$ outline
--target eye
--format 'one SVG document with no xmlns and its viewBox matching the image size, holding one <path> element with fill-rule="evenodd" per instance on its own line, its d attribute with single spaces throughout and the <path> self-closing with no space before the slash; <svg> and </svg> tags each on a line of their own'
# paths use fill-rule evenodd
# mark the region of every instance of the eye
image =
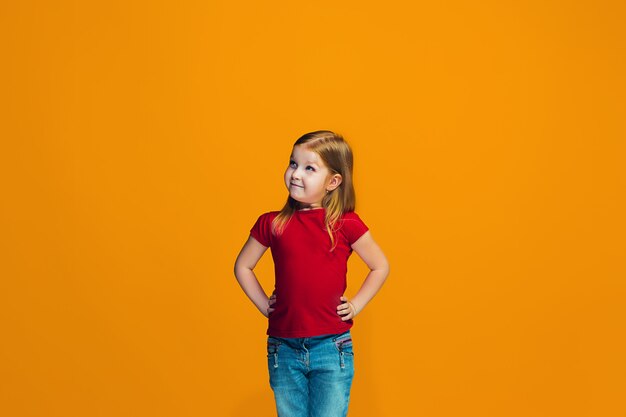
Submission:
<svg viewBox="0 0 626 417">
<path fill-rule="evenodd" d="M 307 166 L 307 169 L 310 168 L 314 171 L 316 170 L 311 166 Z"/>
<path fill-rule="evenodd" d="M 289 166 L 296 165 L 295 161 L 291 160 L 290 159 Z"/>
</svg>

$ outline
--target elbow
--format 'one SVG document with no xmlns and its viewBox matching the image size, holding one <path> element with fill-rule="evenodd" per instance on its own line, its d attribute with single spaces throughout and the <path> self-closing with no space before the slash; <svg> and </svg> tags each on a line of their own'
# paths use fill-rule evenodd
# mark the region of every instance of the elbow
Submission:
<svg viewBox="0 0 626 417">
<path fill-rule="evenodd" d="M 384 276 L 385 278 L 389 275 L 390 267 L 388 260 L 385 256 L 384 259 L 382 263 L 381 268 L 384 272 Z"/>
<path fill-rule="evenodd" d="M 380 268 L 372 270 L 372 272 L 371 276 L 373 281 L 376 282 L 379 288 L 386 283 L 389 273 L 389 268 L 384 266 L 381 266 Z"/>
<path fill-rule="evenodd" d="M 235 276 L 239 281 L 240 277 L 244 276 L 247 271 L 251 271 L 252 269 L 240 261 L 236 261 L 234 265 L 234 269 L 233 270 Z"/>
<path fill-rule="evenodd" d="M 239 273 L 245 266 L 244 258 L 241 253 L 240 253 L 235 260 L 233 270 L 235 275 L 237 276 Z"/>
<path fill-rule="evenodd" d="M 234 269 L 233 270 L 235 277 L 239 278 L 240 275 L 241 277 L 241 271 L 243 267 L 243 266 L 239 260 L 237 260 L 234 265 Z"/>
<path fill-rule="evenodd" d="M 388 261 L 386 259 L 378 265 L 374 268 L 373 267 L 372 271 L 378 271 L 381 275 L 382 279 L 385 280 L 389 274 L 390 268 Z"/>
</svg>

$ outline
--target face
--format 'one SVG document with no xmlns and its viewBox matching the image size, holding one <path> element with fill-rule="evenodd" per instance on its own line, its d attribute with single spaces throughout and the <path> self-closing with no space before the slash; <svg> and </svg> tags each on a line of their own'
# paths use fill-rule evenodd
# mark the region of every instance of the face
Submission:
<svg viewBox="0 0 626 417">
<path fill-rule="evenodd" d="M 306 208 L 316 208 L 320 207 L 327 190 L 331 191 L 338 187 L 341 181 L 341 176 L 338 174 L 331 175 L 330 171 L 316 153 L 307 149 L 304 145 L 295 145 L 291 154 L 289 164 L 284 175 L 285 183 L 289 191 L 291 197 L 302 204 Z"/>
</svg>

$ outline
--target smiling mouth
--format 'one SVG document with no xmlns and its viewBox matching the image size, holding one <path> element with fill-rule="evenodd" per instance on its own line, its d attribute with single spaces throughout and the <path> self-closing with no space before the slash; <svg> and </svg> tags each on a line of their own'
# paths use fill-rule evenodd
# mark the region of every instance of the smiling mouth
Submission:
<svg viewBox="0 0 626 417">
<path fill-rule="evenodd" d="M 293 183 L 292 183 L 289 185 L 301 188 L 303 188 L 303 187 Z"/>
</svg>

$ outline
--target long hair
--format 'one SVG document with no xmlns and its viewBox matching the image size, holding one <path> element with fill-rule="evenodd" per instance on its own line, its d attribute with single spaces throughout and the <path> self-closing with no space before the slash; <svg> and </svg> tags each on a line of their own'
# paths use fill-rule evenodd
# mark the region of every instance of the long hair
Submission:
<svg viewBox="0 0 626 417">
<path fill-rule="evenodd" d="M 322 204 L 326 211 L 325 220 L 325 226 L 331 240 L 331 253 L 336 246 L 334 233 L 337 229 L 336 225 L 343 213 L 354 211 L 355 207 L 355 193 L 353 183 L 353 156 L 351 148 L 341 135 L 328 130 L 319 130 L 302 135 L 292 146 L 304 145 L 307 149 L 316 153 L 330 171 L 330 175 L 340 174 L 342 178 L 340 185 L 323 197 Z M 288 196 L 287 202 L 272 222 L 272 229 L 275 235 L 281 235 L 295 211 L 301 207 L 299 202 Z"/>
</svg>

